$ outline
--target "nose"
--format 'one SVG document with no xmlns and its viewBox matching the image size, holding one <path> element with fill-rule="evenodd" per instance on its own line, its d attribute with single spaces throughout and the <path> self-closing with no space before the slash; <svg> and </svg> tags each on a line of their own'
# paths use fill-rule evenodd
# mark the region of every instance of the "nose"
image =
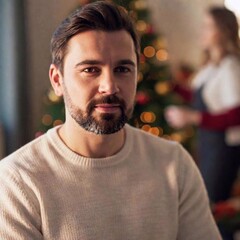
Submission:
<svg viewBox="0 0 240 240">
<path fill-rule="evenodd" d="M 118 83 L 117 85 L 117 80 L 114 76 L 114 73 L 109 72 L 109 73 L 104 74 L 99 81 L 99 93 L 104 94 L 111 95 L 115 94 L 119 92 Z"/>
</svg>

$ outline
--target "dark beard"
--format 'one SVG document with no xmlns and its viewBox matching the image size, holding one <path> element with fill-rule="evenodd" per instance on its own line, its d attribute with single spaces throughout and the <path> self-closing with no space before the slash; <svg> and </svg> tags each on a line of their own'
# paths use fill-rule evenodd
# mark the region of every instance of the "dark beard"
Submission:
<svg viewBox="0 0 240 240">
<path fill-rule="evenodd" d="M 126 105 L 124 101 L 118 97 L 114 95 L 103 97 L 99 99 L 92 100 L 88 105 L 85 113 L 80 109 L 73 105 L 69 95 L 65 93 L 65 104 L 72 118 L 83 128 L 87 131 L 91 132 L 98 135 L 112 134 L 117 132 L 122 129 L 131 116 L 133 110 L 129 110 L 126 114 Z M 97 104 L 105 104 L 103 103 L 112 104 L 118 104 L 120 108 L 121 112 L 119 116 L 116 116 L 116 114 L 107 113 L 103 113 L 99 114 L 98 119 L 92 115 Z"/>
<path fill-rule="evenodd" d="M 101 120 L 98 120 L 91 116 L 79 119 L 75 119 L 76 122 L 82 127 L 86 130 L 93 133 L 100 135 L 108 134 L 112 134 L 122 129 L 128 120 L 127 116 L 124 114 L 120 114 L 122 115 L 117 118 L 116 118 L 111 114 L 100 114 Z"/>
</svg>

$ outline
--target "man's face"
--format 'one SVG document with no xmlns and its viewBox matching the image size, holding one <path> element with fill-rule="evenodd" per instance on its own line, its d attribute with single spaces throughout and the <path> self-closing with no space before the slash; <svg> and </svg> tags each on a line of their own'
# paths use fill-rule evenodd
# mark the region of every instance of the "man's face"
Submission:
<svg viewBox="0 0 240 240">
<path fill-rule="evenodd" d="M 133 108 L 136 89 L 137 75 L 137 60 L 133 42 L 131 36 L 124 30 L 112 32 L 97 31 L 95 30 L 81 33 L 71 38 L 68 44 L 66 55 L 64 60 L 63 75 L 60 74 L 58 91 L 58 95 L 63 95 L 66 108 L 66 121 L 73 119 L 82 127 L 86 130 L 98 134 L 110 134 L 120 130 L 131 116 Z"/>
</svg>

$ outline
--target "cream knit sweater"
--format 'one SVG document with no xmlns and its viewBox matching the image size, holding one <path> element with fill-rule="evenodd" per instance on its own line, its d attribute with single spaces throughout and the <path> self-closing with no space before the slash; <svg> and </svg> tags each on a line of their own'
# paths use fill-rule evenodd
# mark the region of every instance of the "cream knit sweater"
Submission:
<svg viewBox="0 0 240 240">
<path fill-rule="evenodd" d="M 221 238 L 215 225 L 208 206 L 208 201 L 202 180 L 196 167 L 189 155 L 176 143 L 166 141 L 126 125 L 126 138 L 124 146 L 115 156 L 99 159 L 84 158 L 71 151 L 60 139 L 57 133 L 57 128 L 52 129 L 46 134 L 23 147 L 0 162 L 0 240 L 36 240 L 40 239 L 57 240 L 174 240 L 217 240 Z"/>
</svg>

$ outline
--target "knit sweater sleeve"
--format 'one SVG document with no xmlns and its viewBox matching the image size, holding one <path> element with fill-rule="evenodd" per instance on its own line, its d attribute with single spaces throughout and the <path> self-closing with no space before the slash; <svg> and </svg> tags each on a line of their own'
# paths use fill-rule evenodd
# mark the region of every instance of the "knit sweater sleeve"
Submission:
<svg viewBox="0 0 240 240">
<path fill-rule="evenodd" d="M 43 239 L 41 232 L 41 227 L 40 214 L 38 209 L 32 198 L 33 194 L 26 184 L 24 182 L 22 177 L 20 173 L 10 166 L 4 163 L 0 163 L 0 187 L 1 191 L 0 198 L 0 239 L 9 240 L 17 239 L 20 240 L 32 239 L 37 240 Z"/>
<path fill-rule="evenodd" d="M 221 238 L 219 233 L 210 210 L 208 197 L 204 186 L 203 181 L 197 168 L 191 157 L 189 155 L 181 146 L 178 154 L 179 158 L 178 176 L 179 178 L 179 219 L 178 240 L 201 240 L 203 239 L 220 240 Z"/>
</svg>

